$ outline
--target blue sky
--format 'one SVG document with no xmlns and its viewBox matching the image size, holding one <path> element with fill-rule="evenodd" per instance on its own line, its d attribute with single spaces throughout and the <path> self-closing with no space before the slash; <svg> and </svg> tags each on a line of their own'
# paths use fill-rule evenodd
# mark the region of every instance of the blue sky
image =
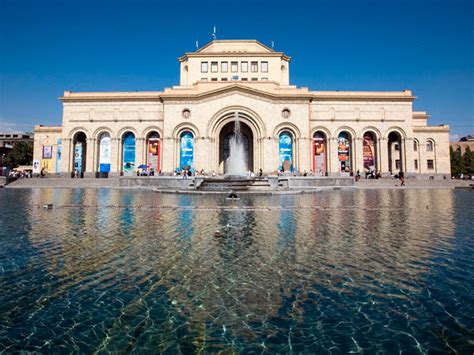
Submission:
<svg viewBox="0 0 474 355">
<path fill-rule="evenodd" d="M 316 90 L 369 90 L 392 91 L 411 89 L 418 98 L 414 104 L 414 110 L 426 110 L 431 116 L 430 125 L 450 124 L 452 135 L 474 134 L 474 0 L 463 0 L 333 1 L 249 1 L 176 1 L 37 0 L 33 1 L 0 0 L 0 130 L 31 130 L 35 124 L 61 124 L 62 106 L 58 98 L 65 91 L 158 91 L 179 83 L 178 57 L 186 51 L 194 51 L 196 39 L 201 46 L 211 40 L 212 28 L 216 26 L 218 39 L 256 39 L 268 45 L 274 40 L 275 49 L 291 56 L 290 79 L 292 84 Z"/>
</svg>

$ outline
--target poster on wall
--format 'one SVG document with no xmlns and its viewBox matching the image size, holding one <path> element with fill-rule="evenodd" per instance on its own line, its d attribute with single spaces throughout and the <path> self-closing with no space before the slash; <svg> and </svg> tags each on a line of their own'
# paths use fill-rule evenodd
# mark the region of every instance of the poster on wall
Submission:
<svg viewBox="0 0 474 355">
<path fill-rule="evenodd" d="M 340 164 L 340 168 L 341 172 L 350 172 L 351 168 L 350 163 L 350 143 L 348 139 L 342 136 L 339 136 L 338 141 L 338 157 Z"/>
<path fill-rule="evenodd" d="M 314 146 L 315 172 L 320 174 L 323 175 L 326 173 L 326 146 L 325 141 L 323 137 L 317 137 L 314 141 Z"/>
<path fill-rule="evenodd" d="M 288 133 L 281 133 L 279 140 L 279 170 L 285 169 L 285 171 L 289 170 L 291 171 L 293 167 L 292 160 L 292 136 Z"/>
<path fill-rule="evenodd" d="M 52 169 L 53 165 L 52 163 L 52 159 L 43 159 L 41 162 L 41 169 L 45 169 L 43 170 L 47 172 L 47 173 L 51 173 L 53 172 Z"/>
<path fill-rule="evenodd" d="M 82 173 L 83 171 L 82 167 L 83 151 L 83 144 L 82 142 L 78 142 L 75 144 L 74 151 L 74 169 L 78 171 L 78 173 Z"/>
<path fill-rule="evenodd" d="M 35 174 L 39 174 L 41 169 L 40 166 L 40 160 L 33 160 L 33 173 Z"/>
<path fill-rule="evenodd" d="M 135 169 L 135 137 L 133 134 L 129 134 L 125 136 L 123 143 L 123 169 L 124 173 L 129 174 L 133 174 Z"/>
<path fill-rule="evenodd" d="M 188 168 L 193 168 L 193 158 L 194 154 L 193 137 L 191 133 L 187 132 L 181 136 L 180 147 L 180 167 L 181 169 Z"/>
<path fill-rule="evenodd" d="M 107 135 L 104 135 L 100 140 L 99 162 L 99 172 L 103 173 L 107 173 L 110 172 L 111 156 L 111 137 Z"/>
<path fill-rule="evenodd" d="M 52 146 L 43 146 L 43 154 L 42 158 L 45 159 L 52 159 Z"/>
<path fill-rule="evenodd" d="M 374 171 L 375 169 L 375 143 L 372 136 L 373 135 L 367 134 L 363 136 L 363 161 L 364 169 L 366 169 L 370 171 Z"/>
<path fill-rule="evenodd" d="M 148 144 L 148 161 L 149 167 L 154 169 L 159 172 L 159 138 L 150 138 Z"/>
</svg>

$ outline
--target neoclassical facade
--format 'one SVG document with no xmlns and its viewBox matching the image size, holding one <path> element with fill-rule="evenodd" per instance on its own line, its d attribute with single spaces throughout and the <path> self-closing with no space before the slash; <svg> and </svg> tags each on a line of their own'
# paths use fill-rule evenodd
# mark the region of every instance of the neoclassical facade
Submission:
<svg viewBox="0 0 474 355">
<path fill-rule="evenodd" d="M 65 91 L 61 99 L 63 106 L 62 125 L 53 127 L 36 126 L 34 160 L 51 173 L 70 174 L 76 170 L 87 176 L 96 176 L 98 172 L 107 172 L 109 176 L 134 174 L 140 165 L 144 165 L 167 174 L 179 169 L 187 168 L 225 173 L 227 169 L 225 162 L 229 154 L 229 141 L 234 133 L 235 120 L 239 120 L 244 143 L 248 170 L 256 171 L 260 169 L 269 174 L 282 170 L 315 172 L 319 176 L 351 175 L 357 171 L 376 171 L 386 176 L 404 171 L 406 176 L 427 177 L 450 176 L 449 143 L 449 129 L 447 125 L 427 126 L 427 112 L 413 112 L 414 97 L 411 91 L 382 92 L 315 91 L 290 85 L 289 74 L 290 57 L 281 52 L 277 52 L 255 40 L 214 40 L 195 52 L 185 53 L 180 59 L 180 85 L 157 92 L 96 92 L 80 93 Z"/>
</svg>

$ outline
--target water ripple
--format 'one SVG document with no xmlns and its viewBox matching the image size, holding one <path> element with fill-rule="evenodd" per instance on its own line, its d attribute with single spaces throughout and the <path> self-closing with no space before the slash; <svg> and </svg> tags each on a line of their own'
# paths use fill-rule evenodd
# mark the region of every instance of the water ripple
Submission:
<svg viewBox="0 0 474 355">
<path fill-rule="evenodd" d="M 446 190 L 376 190 L 326 192 L 300 196 L 244 196 L 238 204 L 228 205 L 220 196 L 184 196 L 162 195 L 147 192 L 99 189 L 52 189 L 8 190 L 0 190 L 0 352 L 149 352 L 192 353 L 200 352 L 289 353 L 405 352 L 409 353 L 444 352 L 471 353 L 474 348 L 474 272 L 472 256 L 474 252 L 472 213 L 474 205 L 471 193 Z M 42 209 L 44 203 L 54 203 L 52 211 Z"/>
</svg>

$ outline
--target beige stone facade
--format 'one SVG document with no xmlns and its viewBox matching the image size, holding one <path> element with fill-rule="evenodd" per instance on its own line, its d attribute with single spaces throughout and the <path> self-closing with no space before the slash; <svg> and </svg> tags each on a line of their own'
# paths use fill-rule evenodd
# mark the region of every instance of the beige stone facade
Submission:
<svg viewBox="0 0 474 355">
<path fill-rule="evenodd" d="M 403 170 L 407 176 L 428 177 L 450 176 L 449 145 L 449 126 L 427 126 L 428 115 L 424 112 L 413 112 L 413 103 L 415 98 L 409 90 L 397 92 L 344 92 L 314 91 L 289 85 L 289 57 L 280 52 L 276 52 L 255 40 L 244 41 L 214 40 L 196 52 L 187 53 L 180 58 L 180 85 L 160 92 L 80 93 L 66 91 L 60 99 L 63 103 L 62 127 L 35 127 L 35 158 L 40 157 L 44 144 L 52 145 L 54 161 L 60 140 L 61 161 L 52 163 L 58 173 L 69 174 L 78 168 L 88 176 L 93 176 L 105 167 L 112 174 L 132 174 L 139 165 L 148 165 L 167 174 L 187 166 L 197 170 L 226 172 L 225 160 L 228 155 L 228 140 L 233 133 L 234 121 L 238 116 L 244 136 L 249 170 L 273 173 L 285 167 L 290 170 L 331 176 L 376 171 L 386 176 Z"/>
</svg>

